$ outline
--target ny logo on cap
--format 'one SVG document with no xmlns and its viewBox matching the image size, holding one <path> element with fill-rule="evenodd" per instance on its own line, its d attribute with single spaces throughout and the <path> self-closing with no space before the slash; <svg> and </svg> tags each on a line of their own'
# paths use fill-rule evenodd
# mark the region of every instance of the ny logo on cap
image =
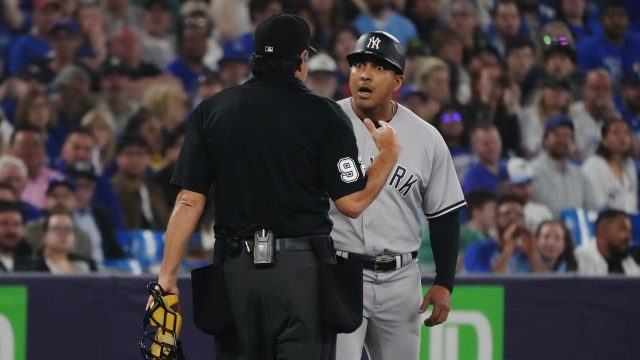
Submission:
<svg viewBox="0 0 640 360">
<path fill-rule="evenodd" d="M 264 51 L 267 53 L 273 53 L 274 51 L 274 50 L 273 46 L 265 46 Z"/>
<path fill-rule="evenodd" d="M 372 48 L 379 49 L 379 45 L 381 40 L 377 37 L 370 37 L 368 41 L 367 48 Z"/>
</svg>

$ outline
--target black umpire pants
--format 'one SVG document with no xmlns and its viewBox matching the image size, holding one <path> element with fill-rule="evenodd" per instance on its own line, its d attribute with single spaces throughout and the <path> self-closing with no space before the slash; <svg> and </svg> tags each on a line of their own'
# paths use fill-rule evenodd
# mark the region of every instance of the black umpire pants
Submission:
<svg viewBox="0 0 640 360">
<path fill-rule="evenodd" d="M 276 265 L 265 268 L 257 268 L 243 247 L 242 253 L 235 257 L 227 256 L 224 263 L 224 280 L 236 327 L 238 343 L 241 354 L 218 353 L 217 359 L 225 360 L 229 359 L 240 360 L 297 360 L 301 359 L 318 360 L 331 360 L 335 358 L 335 345 L 336 335 L 324 328 L 320 315 L 318 265 L 314 251 L 298 251 L 276 252 Z"/>
</svg>

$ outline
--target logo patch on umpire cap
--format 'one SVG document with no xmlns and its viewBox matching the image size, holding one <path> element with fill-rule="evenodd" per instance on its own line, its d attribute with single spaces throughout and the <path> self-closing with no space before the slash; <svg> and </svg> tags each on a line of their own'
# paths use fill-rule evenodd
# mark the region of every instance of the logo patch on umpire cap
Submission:
<svg viewBox="0 0 640 360">
<path fill-rule="evenodd" d="M 274 50 L 273 46 L 265 46 L 264 50 L 266 54 L 267 53 L 273 53 L 274 51 Z"/>
<path fill-rule="evenodd" d="M 374 49 L 372 48 L 379 49 L 379 47 L 381 40 L 379 37 L 372 37 L 368 39 L 368 41 L 367 48 Z"/>
</svg>

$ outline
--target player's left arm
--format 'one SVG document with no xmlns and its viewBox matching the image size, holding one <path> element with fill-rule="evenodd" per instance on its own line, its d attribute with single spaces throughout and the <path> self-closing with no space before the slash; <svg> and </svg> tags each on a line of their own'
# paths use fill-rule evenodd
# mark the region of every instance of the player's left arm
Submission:
<svg viewBox="0 0 640 360">
<path fill-rule="evenodd" d="M 430 239 L 436 267 L 436 276 L 433 284 L 424 297 L 423 301 L 418 311 L 420 313 L 425 312 L 430 304 L 433 306 L 431 315 L 423 322 L 428 326 L 434 326 L 443 323 L 447 319 L 451 306 L 451 295 L 454 283 L 455 274 L 458 254 L 460 222 L 459 221 L 459 210 L 457 209 L 440 216 L 429 220 Z"/>
<path fill-rule="evenodd" d="M 450 153 L 443 138 L 436 132 L 433 138 L 433 155 L 429 178 L 423 198 L 423 210 L 429 222 L 430 238 L 432 250 L 436 267 L 436 276 L 433 284 L 424 297 L 422 304 L 418 310 L 419 314 L 425 312 L 429 305 L 433 306 L 431 316 L 425 320 L 425 325 L 434 326 L 443 323 L 447 319 L 451 306 L 451 293 L 453 288 L 459 248 L 459 236 L 460 230 L 459 209 L 466 204 Z"/>
</svg>

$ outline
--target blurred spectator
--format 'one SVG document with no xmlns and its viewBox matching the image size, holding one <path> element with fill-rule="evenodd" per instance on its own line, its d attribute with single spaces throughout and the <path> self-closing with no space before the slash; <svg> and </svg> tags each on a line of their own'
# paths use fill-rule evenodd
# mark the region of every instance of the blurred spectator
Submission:
<svg viewBox="0 0 640 360">
<path fill-rule="evenodd" d="M 544 1 L 536 0 L 517 0 L 518 7 L 523 25 L 527 30 L 532 39 L 539 39 L 542 31 L 542 27 L 551 20 L 555 16 L 555 12 L 553 8 L 547 5 Z"/>
<path fill-rule="evenodd" d="M 568 228 L 560 220 L 545 220 L 537 226 L 535 234 L 535 247 L 533 260 L 531 264 L 534 272 L 543 273 L 560 273 L 575 272 L 577 269 L 577 262 L 574 253 L 574 246 L 572 237 Z"/>
<path fill-rule="evenodd" d="M 620 83 L 620 98 L 618 102 L 618 109 L 622 116 L 629 124 L 636 140 L 636 142 L 640 142 L 640 73 L 637 72 L 626 73 Z"/>
<path fill-rule="evenodd" d="M 218 70 L 224 87 L 228 87 L 242 84 L 249 77 L 249 59 L 254 44 L 242 40 L 246 38 L 237 38 L 235 39 L 225 41 L 223 45 L 223 54 L 218 63 Z"/>
<path fill-rule="evenodd" d="M 146 93 L 142 101 L 143 107 L 153 112 L 160 120 L 165 133 L 171 133 L 179 124 L 183 123 L 186 119 L 188 109 L 187 102 L 187 96 L 180 88 L 166 84 L 153 85 Z"/>
<path fill-rule="evenodd" d="M 119 59 L 126 70 L 128 77 L 132 80 L 137 80 L 149 77 L 154 77 L 162 74 L 162 71 L 154 65 L 142 60 L 142 48 L 137 29 L 131 26 L 122 26 L 113 32 L 109 45 L 109 52 L 111 57 Z"/>
<path fill-rule="evenodd" d="M 419 87 L 411 84 L 402 87 L 398 95 L 398 102 L 416 114 L 420 114 L 424 112 L 426 108 L 427 102 L 427 96 L 425 92 Z M 435 126 L 438 120 L 437 116 L 433 125 Z"/>
<path fill-rule="evenodd" d="M 50 44 L 52 49 L 51 55 L 45 59 L 37 60 L 31 63 L 41 68 L 42 74 L 42 78 L 45 84 L 51 83 L 62 69 L 69 65 L 77 64 L 80 65 L 78 61 L 78 52 L 81 42 L 79 27 L 75 21 L 65 20 L 59 20 L 53 26 L 49 33 Z"/>
<path fill-rule="evenodd" d="M 90 76 L 87 71 L 75 65 L 68 65 L 59 72 L 54 81 L 54 85 L 57 90 L 57 101 L 56 105 L 57 111 L 57 117 L 56 130 L 65 135 L 74 127 L 78 125 L 85 113 L 95 106 L 95 99 L 90 92 L 91 80 Z"/>
<path fill-rule="evenodd" d="M 471 273 L 504 273 L 531 272 L 531 267 L 528 256 L 534 253 L 533 235 L 524 224 L 524 216 L 521 201 L 517 197 L 505 196 L 498 199 L 496 210 L 496 218 L 497 236 L 489 237 L 485 240 L 470 245 L 464 256 L 464 269 Z"/>
<path fill-rule="evenodd" d="M 113 163 L 117 138 L 118 132 L 114 118 L 106 108 L 98 108 L 87 112 L 80 122 L 81 127 L 85 128 L 91 131 L 96 142 L 93 152 L 91 163 L 95 164 L 98 173 L 100 174 Z"/>
<path fill-rule="evenodd" d="M 424 41 L 428 41 L 433 31 L 446 26 L 443 18 L 444 8 L 444 0 L 407 0 L 405 8 L 405 13 L 407 17 L 415 26 L 419 37 Z"/>
<path fill-rule="evenodd" d="M 501 68 L 502 64 L 500 57 L 497 51 L 493 46 L 484 44 L 486 45 L 481 45 L 473 49 L 465 60 L 465 65 L 471 76 L 478 76 L 483 69 Z M 474 89 L 472 88 L 472 96 L 474 95 L 473 93 Z M 472 87 L 473 87 L 473 81 L 475 77 L 472 81 Z"/>
<path fill-rule="evenodd" d="M 169 215 L 169 210 L 164 202 L 162 189 L 146 178 L 146 171 L 149 165 L 150 157 L 150 147 L 140 135 L 126 135 L 118 143 L 116 159 L 119 171 L 112 177 L 111 181 L 117 193 L 123 210 L 125 225 L 126 229 L 149 229 L 160 230 L 165 228 Z"/>
<path fill-rule="evenodd" d="M 331 53 L 333 58 L 337 61 L 338 69 L 338 79 L 340 84 L 343 88 L 342 89 L 346 96 L 350 93 L 348 85 L 348 80 L 350 72 L 350 66 L 347 60 L 347 56 L 352 50 L 359 36 L 357 30 L 351 26 L 346 26 L 336 30 L 332 42 L 332 49 Z"/>
<path fill-rule="evenodd" d="M 14 127 L 6 117 L 1 108 L 0 111 L 0 155 L 4 153 L 7 149 L 9 141 L 10 141 L 10 137 L 13 132 Z"/>
<path fill-rule="evenodd" d="M 52 180 L 49 185 L 47 191 L 44 212 L 45 216 L 37 219 L 26 224 L 25 231 L 25 238 L 32 248 L 35 253 L 38 253 L 42 247 L 43 226 L 46 219 L 46 215 L 62 212 L 67 213 L 74 211 L 77 204 L 75 190 L 76 192 L 75 184 L 70 180 L 66 179 L 64 180 Z M 86 233 L 74 224 L 72 231 L 74 232 L 75 242 L 71 250 L 73 254 L 90 259 L 92 252 L 90 237 Z"/>
<path fill-rule="evenodd" d="M 45 199 L 45 194 L 50 180 L 62 178 L 62 174 L 46 166 L 45 157 L 45 136 L 40 129 L 31 126 L 25 125 L 16 128 L 12 136 L 10 144 L 9 153 L 21 159 L 27 167 L 28 173 L 27 181 L 25 186 L 21 193 L 21 199 L 38 208 L 43 208 Z"/>
<path fill-rule="evenodd" d="M 207 36 L 206 45 L 206 52 L 202 61 L 206 67 L 213 71 L 217 70 L 217 63 L 222 55 L 222 49 L 220 45 L 222 41 L 213 33 L 214 27 L 212 16 L 213 14 L 206 2 L 198 0 L 189 0 L 182 3 L 180 10 L 180 17 L 178 29 L 179 34 L 185 26 L 194 26 L 203 28 Z M 246 38 L 245 42 L 251 42 L 251 49 L 253 49 L 253 45 L 251 41 L 252 37 L 252 33 L 248 33 L 242 38 Z M 178 35 L 178 47 L 180 44 L 180 35 Z M 238 6 L 246 6 L 246 4 L 238 4 Z M 233 39 L 236 35 L 230 36 Z"/>
<path fill-rule="evenodd" d="M 163 139 L 162 124 L 156 115 L 144 108 L 140 108 L 136 114 L 128 121 L 128 125 L 124 132 L 126 135 L 133 134 L 139 135 L 144 138 L 150 149 L 150 160 L 149 165 L 154 172 L 165 166 L 165 161 L 162 155 Z"/>
<path fill-rule="evenodd" d="M 5 272 L 30 271 L 34 270 L 34 265 L 30 258 L 31 253 L 31 249 L 27 243 L 23 240 L 23 221 L 19 206 L 15 203 L 4 201 L 0 201 L 0 273 Z"/>
<path fill-rule="evenodd" d="M 502 142 L 496 126 L 486 124 L 474 128 L 471 133 L 471 148 L 476 158 L 476 163 L 471 165 L 462 182 L 462 187 L 464 194 L 468 194 L 471 190 L 482 189 L 497 193 L 500 181 L 506 178 L 505 170 L 500 161 L 500 156 L 502 149 Z"/>
<path fill-rule="evenodd" d="M 167 137 L 163 151 L 164 158 L 166 159 L 166 165 L 161 169 L 151 176 L 151 180 L 163 191 L 165 203 L 167 204 L 167 209 L 173 209 L 178 193 L 180 189 L 170 184 L 170 180 L 174 172 L 175 164 L 180 153 L 186 132 L 186 122 L 177 127 L 174 132 Z"/>
<path fill-rule="evenodd" d="M 39 217 L 42 214 L 40 209 L 20 199 L 20 195 L 26 185 L 27 177 L 27 168 L 22 160 L 12 155 L 2 155 L 0 158 L 0 192 L 2 192 L 1 200 L 9 201 L 18 203 L 23 217 L 23 221 L 29 221 Z"/>
<path fill-rule="evenodd" d="M 602 128 L 602 137 L 595 154 L 591 156 L 583 163 L 582 170 L 585 177 L 589 179 L 595 200 L 597 209 L 617 209 L 632 213 L 638 213 L 638 190 L 637 169 L 631 156 L 632 148 L 632 138 L 629 126 L 625 121 L 618 117 L 606 122 Z"/>
<path fill-rule="evenodd" d="M 469 101 L 471 93 L 471 78 L 464 65 L 463 43 L 457 32 L 449 28 L 442 28 L 433 32 L 431 40 L 431 48 L 434 54 L 447 62 L 451 70 L 450 83 L 451 94 L 454 95 L 456 101 L 462 104 L 466 104 Z"/>
<path fill-rule="evenodd" d="M 337 64 L 330 55 L 322 52 L 311 57 L 308 64 L 308 71 L 307 84 L 309 88 L 317 94 L 337 101 L 342 99 L 345 97 L 339 87 L 337 75 Z"/>
<path fill-rule="evenodd" d="M 532 182 L 534 175 L 531 165 L 527 160 L 517 157 L 513 157 L 507 161 L 508 182 L 506 188 L 506 193 L 519 198 L 523 202 L 524 222 L 527 228 L 531 231 L 535 231 L 542 221 L 553 219 L 553 215 L 549 209 L 544 205 L 531 200 L 533 189 Z"/>
<path fill-rule="evenodd" d="M 480 124 L 486 122 L 494 124 L 498 130 L 503 144 L 502 148 L 503 154 L 518 155 L 522 153 L 522 147 L 521 136 L 517 114 L 519 110 L 520 95 L 519 86 L 510 79 L 502 68 L 497 65 L 487 65 L 478 72 L 472 74 L 472 98 L 465 108 L 465 117 L 469 119 L 471 124 Z"/>
<path fill-rule="evenodd" d="M 571 96 L 573 100 L 579 100 L 582 96 L 582 89 L 584 82 L 584 73 L 576 66 L 577 56 L 575 49 L 569 46 L 556 44 L 546 47 L 543 53 L 543 65 L 546 75 L 563 79 L 568 81 L 571 87 Z"/>
<path fill-rule="evenodd" d="M 90 68 L 93 72 L 99 71 L 101 65 L 105 60 L 107 56 L 107 42 L 108 38 L 106 32 L 106 22 L 105 15 L 98 1 L 83 1 L 78 11 L 78 21 L 83 36 L 81 48 L 90 56 L 81 58 L 84 64 Z"/>
<path fill-rule="evenodd" d="M 113 57 L 109 57 L 103 65 L 102 70 L 102 76 L 100 85 L 102 98 L 105 100 L 111 114 L 113 115 L 118 128 L 121 132 L 126 126 L 126 122 L 138 109 L 139 105 L 130 92 L 131 80 L 129 73 L 121 59 Z"/>
<path fill-rule="evenodd" d="M 578 274 L 584 276 L 602 276 L 610 274 L 640 275 L 640 266 L 629 254 L 629 245 L 632 233 L 632 227 L 631 222 L 628 216 L 624 211 L 607 209 L 600 213 L 596 221 L 595 228 L 595 241 L 587 242 L 577 247 L 575 251 L 575 255 L 578 265 Z"/>
<path fill-rule="evenodd" d="M 577 44 L 585 39 L 596 35 L 601 31 L 599 25 L 590 21 L 587 9 L 587 0 L 558 0 L 556 3 L 556 18 L 566 24 L 569 28 Z"/>
<path fill-rule="evenodd" d="M 463 257 L 469 246 L 495 235 L 496 198 L 494 193 L 484 190 L 473 190 L 466 197 L 469 219 L 460 229 L 460 236 L 457 269 L 462 269 L 464 259 Z M 421 247 L 419 253 L 419 262 L 421 267 L 421 271 L 435 273 L 435 263 L 432 252 L 429 231 L 423 231 Z"/>
<path fill-rule="evenodd" d="M 416 72 L 416 85 L 422 88 L 426 92 L 427 98 L 427 103 L 423 112 L 418 115 L 427 122 L 432 123 L 435 115 L 439 113 L 442 106 L 450 102 L 452 98 L 450 84 L 450 73 L 449 66 L 442 59 L 435 57 L 427 57 L 418 62 Z"/>
<path fill-rule="evenodd" d="M 153 64 L 159 69 L 165 69 L 168 64 L 174 59 L 175 51 L 175 36 L 170 33 L 170 29 L 172 25 L 172 15 L 168 0 L 145 0 L 143 3 L 144 10 L 143 15 L 143 32 L 141 33 L 142 53 L 142 61 Z"/>
<path fill-rule="evenodd" d="M 103 8 L 106 15 L 107 34 L 110 36 L 118 29 L 123 26 L 130 25 L 138 27 L 141 18 L 136 7 L 130 5 L 130 0 L 104 0 L 104 4 Z"/>
<path fill-rule="evenodd" d="M 345 23 L 346 12 L 345 7 L 349 5 L 344 2 L 335 0 L 311 0 L 309 3 L 315 14 L 317 22 L 316 35 L 317 45 L 326 50 L 331 50 L 331 40 L 339 26 Z"/>
<path fill-rule="evenodd" d="M 470 57 L 472 51 L 477 48 L 482 43 L 486 42 L 485 35 L 479 23 L 478 16 L 478 11 L 476 3 L 472 0 L 454 0 L 451 2 L 450 13 L 450 28 L 457 32 L 463 44 L 464 50 L 464 58 L 467 59 Z"/>
<path fill-rule="evenodd" d="M 92 253 L 92 259 L 98 263 L 102 263 L 106 259 L 116 259 L 124 257 L 123 251 L 117 241 L 113 220 L 111 215 L 107 209 L 99 205 L 94 205 L 92 201 L 95 194 L 97 177 L 93 167 L 90 163 L 82 162 L 77 162 L 68 168 L 67 173 L 74 182 L 76 189 L 76 205 L 72 213 L 72 217 L 75 224 L 88 235 L 91 241 Z"/>
<path fill-rule="evenodd" d="M 555 43 L 559 43 L 565 46 L 569 46 L 575 48 L 576 44 L 574 40 L 570 30 L 565 23 L 555 20 L 549 22 L 542 28 L 542 32 L 541 37 L 536 37 L 536 44 L 538 48 L 549 45 Z"/>
<path fill-rule="evenodd" d="M 389 33 L 398 39 L 402 44 L 406 45 L 412 40 L 418 37 L 417 29 L 413 22 L 397 12 L 393 10 L 391 1 L 387 0 L 365 0 L 368 10 L 360 13 L 353 22 L 353 24 L 360 34 L 372 31 L 384 31 Z"/>
<path fill-rule="evenodd" d="M 193 100 L 192 105 L 194 109 L 200 102 L 209 97 L 224 89 L 224 86 L 218 74 L 211 74 L 207 75 L 198 77 L 198 89 L 197 94 Z"/>
<path fill-rule="evenodd" d="M 37 61 L 46 59 L 51 50 L 50 41 L 50 31 L 54 25 L 61 17 L 61 9 L 59 1 L 55 0 L 34 0 L 33 4 L 34 8 L 31 21 L 33 22 L 31 33 L 20 36 L 16 39 L 9 52 L 8 65 L 8 74 L 15 74 L 19 73 L 23 67 Z"/>
<path fill-rule="evenodd" d="M 65 134 L 62 133 L 62 129 L 54 126 L 57 123 L 55 107 L 50 101 L 45 91 L 38 89 L 34 89 L 27 92 L 20 100 L 17 107 L 15 121 L 16 125 L 21 126 L 25 125 L 37 128 L 41 131 L 46 139 L 45 145 L 47 157 L 52 159 L 58 156 Z"/>
<path fill-rule="evenodd" d="M 207 50 L 208 25 L 205 19 L 193 17 L 184 19 L 184 22 L 178 33 L 178 57 L 167 65 L 167 71 L 181 81 L 184 89 L 189 94 L 194 95 L 197 89 L 198 79 L 199 76 L 206 75 L 213 71 L 204 64 L 203 60 Z"/>
<path fill-rule="evenodd" d="M 75 128 L 65 140 L 60 157 L 56 163 L 56 168 L 62 171 L 66 171 L 69 164 L 73 164 L 80 161 L 90 163 L 92 163 L 94 156 L 94 150 L 97 146 L 97 142 L 91 130 L 84 128 Z M 123 228 L 122 210 L 117 195 L 108 178 L 104 173 L 99 175 L 96 186 L 96 190 L 93 202 L 96 205 L 101 205 L 108 209 L 112 216 L 116 227 Z"/>
<path fill-rule="evenodd" d="M 519 9 L 515 0 L 498 0 L 495 4 L 492 10 L 492 25 L 489 27 L 487 32 L 490 38 L 490 43 L 498 52 L 503 59 L 506 53 L 506 46 L 508 41 L 518 35 L 526 36 L 530 35 L 523 31 L 523 25 L 521 21 Z"/>
<path fill-rule="evenodd" d="M 636 70 L 637 63 L 640 58 L 640 37 L 637 35 L 628 31 L 629 23 L 629 18 L 627 10 L 623 2 L 616 0 L 606 0 L 602 6 L 600 19 L 603 31 L 602 35 L 596 36 L 585 40 L 577 47 L 579 65 L 583 70 L 588 71 L 598 68 L 605 68 L 612 76 L 614 83 L 618 84 L 624 72 Z"/>
<path fill-rule="evenodd" d="M 613 83 L 609 74 L 603 69 L 594 69 L 587 74 L 586 81 L 583 88 L 583 100 L 578 102 L 573 103 L 570 107 L 569 115 L 573 120 L 575 127 L 575 142 L 576 150 L 573 155 L 575 158 L 583 158 L 594 153 L 600 141 L 601 128 L 605 120 L 617 116 L 617 112 L 613 100 Z"/>
<path fill-rule="evenodd" d="M 544 152 L 536 158 L 532 165 L 534 175 L 533 182 L 533 192 L 532 199 L 548 207 L 557 217 L 563 209 L 572 208 L 596 209 L 597 205 L 588 180 L 576 165 L 572 164 L 569 159 L 574 137 L 574 126 L 572 120 L 565 115 L 559 115 L 548 120 L 544 130 L 543 139 L 543 146 Z"/>
<path fill-rule="evenodd" d="M 515 37 L 507 42 L 505 51 L 507 68 L 507 74 L 513 83 L 519 87 L 520 93 L 520 100 L 521 104 L 526 104 L 530 103 L 532 93 L 535 87 L 537 78 L 540 71 L 534 67 L 536 58 L 535 53 L 535 48 L 533 42 L 527 38 L 523 37 Z"/>
<path fill-rule="evenodd" d="M 545 77 L 539 83 L 539 89 L 531 105 L 523 109 L 518 118 L 520 125 L 523 151 L 527 158 L 533 157 L 539 153 L 542 147 L 542 138 L 544 126 L 550 118 L 562 114 L 567 114 L 571 100 L 570 89 L 570 85 L 568 81 L 553 77 Z"/>
<path fill-rule="evenodd" d="M 37 260 L 37 267 L 39 271 L 45 271 L 55 275 L 82 274 L 87 274 L 95 270 L 95 265 L 91 260 L 75 255 L 71 253 L 75 243 L 75 236 L 73 231 L 74 223 L 72 218 L 69 213 L 61 212 L 55 212 L 45 216 L 43 223 L 42 244 L 42 249 Z"/>
<path fill-rule="evenodd" d="M 441 112 L 435 118 L 433 124 L 443 137 L 451 154 L 459 181 L 463 179 L 474 159 L 474 155 L 469 146 L 469 136 L 468 123 L 460 110 L 459 106 L 450 104 L 444 106 Z"/>
</svg>

